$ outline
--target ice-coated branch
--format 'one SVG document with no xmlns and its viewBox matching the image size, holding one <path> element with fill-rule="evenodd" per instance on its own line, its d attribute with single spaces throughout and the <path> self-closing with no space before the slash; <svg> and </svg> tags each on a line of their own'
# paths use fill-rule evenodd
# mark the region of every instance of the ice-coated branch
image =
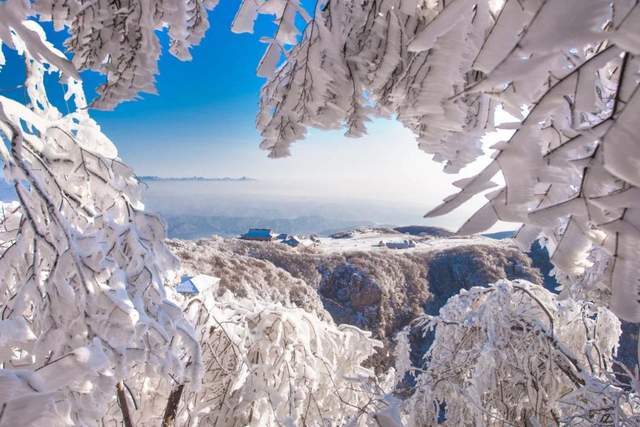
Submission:
<svg viewBox="0 0 640 427">
<path fill-rule="evenodd" d="M 142 93 L 156 93 L 155 77 L 158 73 L 158 62 L 162 48 L 157 33 L 166 29 L 169 39 L 169 52 L 180 60 L 191 60 L 190 49 L 199 44 L 209 27 L 208 13 L 217 6 L 219 0 L 154 0 L 150 1 L 132 0 L 117 1 L 109 0 L 84 1 L 78 0 L 39 0 L 31 2 L 9 0 L 0 4 L 0 40 L 11 43 L 11 33 L 15 32 L 28 47 L 35 57 L 41 57 L 58 68 L 69 77 L 78 78 L 78 71 L 91 70 L 96 71 L 105 76 L 105 82 L 97 88 L 98 96 L 89 107 L 100 109 L 112 109 L 121 102 L 135 99 Z M 310 17 L 297 0 L 244 0 L 239 4 L 237 14 L 231 28 L 235 32 L 251 32 L 257 15 L 273 15 L 276 28 L 272 36 L 263 38 L 268 47 L 258 67 L 258 74 L 267 77 L 272 75 L 283 54 L 298 41 L 299 32 L 296 21 L 300 16 L 304 21 L 311 21 Z M 56 31 L 66 30 L 69 34 L 65 41 L 65 46 L 71 57 L 71 62 L 49 51 L 38 36 L 34 37 L 24 20 L 31 18 L 52 22 Z"/>
<path fill-rule="evenodd" d="M 417 377 L 414 394 L 405 402 L 403 410 L 404 418 L 409 426 L 433 425 L 443 420 L 445 425 L 475 425 L 492 426 L 515 425 L 634 425 L 640 418 L 640 403 L 636 392 L 618 382 L 611 371 L 621 329 L 619 320 L 607 309 L 568 298 L 563 300 L 541 287 L 527 282 L 505 280 L 486 287 L 474 287 L 451 298 L 435 317 L 425 319 L 421 325 L 425 332 L 434 333 L 434 339 L 425 357 L 424 368 Z"/>
<path fill-rule="evenodd" d="M 316 314 L 278 303 L 264 301 L 258 294 L 242 298 L 226 293 L 220 296 L 213 291 L 184 302 L 186 316 L 194 325 L 202 349 L 203 379 L 199 390 L 190 389 L 171 379 L 149 382 L 145 378 L 133 377 L 127 379 L 142 408 L 134 414 L 135 425 L 230 426 L 328 425 L 373 425 L 371 416 L 385 404 L 380 400 L 374 371 L 362 365 L 381 343 L 370 338 L 370 333 L 346 325 L 338 326 L 329 320 L 321 320 Z M 118 416 L 118 408 L 113 407 L 102 421 L 107 425 Z"/>
<path fill-rule="evenodd" d="M 64 115 L 48 100 L 44 79 L 47 73 L 61 74 L 54 64 L 44 62 L 48 56 L 65 57 L 46 42 L 43 31 L 32 21 L 23 27 L 50 51 L 36 55 L 15 30 L 9 43 L 26 61 L 25 91 L 31 104 L 24 105 L 0 95 L 0 151 L 5 179 L 15 188 L 18 203 L 3 204 L 0 219 L 0 305 L 1 309 L 0 380 L 4 387 L 25 387 L 25 392 L 0 394 L 0 402 L 5 408 L 6 425 L 28 425 L 45 418 L 54 426 L 71 420 L 78 425 L 95 425 L 108 404 L 118 398 L 122 409 L 119 419 L 132 417 L 122 379 L 131 375 L 145 378 L 173 376 L 189 386 L 198 387 L 200 350 L 192 330 L 165 287 L 175 277 L 176 261 L 164 244 L 164 226 L 158 218 L 145 212 L 141 203 L 139 183 L 131 170 L 117 156 L 117 150 L 87 113 L 81 83 L 61 73 L 67 99 L 75 103 L 76 109 Z M 177 353 L 190 355 L 191 364 L 187 366 L 178 359 Z"/>
</svg>

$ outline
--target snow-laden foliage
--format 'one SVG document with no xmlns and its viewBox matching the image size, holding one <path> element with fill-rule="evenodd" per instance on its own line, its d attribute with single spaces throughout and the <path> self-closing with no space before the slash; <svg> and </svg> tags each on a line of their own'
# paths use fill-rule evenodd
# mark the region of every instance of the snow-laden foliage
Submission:
<svg viewBox="0 0 640 427">
<path fill-rule="evenodd" d="M 434 333 L 434 340 L 425 358 L 424 371 L 417 377 L 414 395 L 405 403 L 404 412 L 409 426 L 436 425 L 439 419 L 449 426 L 473 425 L 492 426 L 515 425 L 637 425 L 640 420 L 640 397 L 617 384 L 611 373 L 620 330 L 620 322 L 608 309 L 570 299 L 561 299 L 543 288 L 525 281 L 504 281 L 486 287 L 475 287 L 451 298 L 436 317 L 426 318 L 422 325 L 427 333 Z"/>
<path fill-rule="evenodd" d="M 301 42 L 288 52 L 285 63 L 275 71 L 263 89 L 258 125 L 263 137 L 262 147 L 276 157 L 289 154 L 289 144 L 306 136 L 306 127 L 347 128 L 347 135 L 359 136 L 365 132 L 364 124 L 370 117 L 392 115 L 415 133 L 422 149 L 444 164 L 447 172 L 455 172 L 482 154 L 480 138 L 496 128 L 496 112 L 503 111 L 514 117 L 514 123 L 501 123 L 498 127 L 514 130 L 511 138 L 494 146 L 493 160 L 478 175 L 455 182 L 461 191 L 430 212 L 427 216 L 444 215 L 478 194 L 497 185 L 491 179 L 502 174 L 506 185 L 486 195 L 489 200 L 461 229 L 462 234 L 487 230 L 498 220 L 525 223 L 518 237 L 524 247 L 543 234 L 562 284 L 579 284 L 580 293 L 598 289 L 611 294 L 610 306 L 625 320 L 640 321 L 640 205 L 640 142 L 640 94 L 640 6 L 637 0 L 388 0 L 354 2 L 341 0 L 318 3 L 313 18 L 305 28 Z"/>
<path fill-rule="evenodd" d="M 398 382 L 402 380 L 408 372 L 410 372 L 412 368 L 411 357 L 411 349 L 409 335 L 410 331 L 410 327 L 406 327 L 396 334 L 395 341 L 394 355 L 395 361 L 395 368 L 394 368 L 396 376 Z"/>
<path fill-rule="evenodd" d="M 261 146 L 276 157 L 288 154 L 291 143 L 304 137 L 308 126 L 333 129 L 347 127 L 347 135 L 358 136 L 366 133 L 365 122 L 374 116 L 394 115 L 417 135 L 422 150 L 436 154 L 436 160 L 448 162 L 446 170 L 455 171 L 481 154 L 479 137 L 488 129 L 492 129 L 495 104 L 489 96 L 473 95 L 455 103 L 443 102 L 464 89 L 465 85 L 481 78 L 483 73 L 468 72 L 493 21 L 495 6 L 486 1 L 452 1 L 441 13 L 442 3 L 434 0 L 386 0 L 357 2 L 345 1 L 317 2 L 314 18 L 306 27 L 301 42 L 288 53 L 285 64 L 276 70 L 263 90 L 258 125 L 264 138 Z"/>
<path fill-rule="evenodd" d="M 464 233 L 484 230 L 500 219 L 526 224 L 517 237 L 525 246 L 542 234 L 566 290 L 563 301 L 531 284 L 502 282 L 490 288 L 474 288 L 455 297 L 428 325 L 435 329 L 435 340 L 406 411 L 411 424 L 430 425 L 443 415 L 447 424 L 638 424 L 637 372 L 629 372 L 632 391 L 618 386 L 610 372 L 620 324 L 608 310 L 570 297 L 611 291 L 611 306 L 622 318 L 640 321 L 640 189 L 640 121 L 640 6 L 637 0 L 347 0 L 318 1 L 310 19 L 295 0 L 243 0 L 232 29 L 249 32 L 258 14 L 273 14 L 277 26 L 258 71 L 270 79 L 263 91 L 258 125 L 271 156 L 287 155 L 291 143 L 304 137 L 307 127 L 346 128 L 349 136 L 363 135 L 369 117 L 393 115 L 416 134 L 420 146 L 453 173 L 482 154 L 480 138 L 496 126 L 494 116 L 500 107 L 516 121 L 498 125 L 514 131 L 510 139 L 496 145 L 492 162 L 478 175 L 455 183 L 462 190 L 429 214 L 446 214 L 474 195 L 494 187 L 493 178 L 501 173 L 506 185 L 488 195 L 489 202 L 461 228 Z M 163 286 L 172 279 L 175 261 L 164 245 L 164 226 L 141 208 L 138 184 L 131 170 L 118 159 L 116 149 L 90 118 L 76 71 L 94 68 L 107 76 L 93 107 L 109 108 L 141 91 L 152 91 L 160 49 L 155 31 L 167 26 L 174 55 L 187 59 L 189 46 L 198 43 L 207 26 L 206 11 L 215 1 L 135 2 L 5 1 L 0 4 L 0 41 L 25 57 L 27 106 L 0 96 L 0 150 L 6 179 L 14 185 L 19 202 L 0 208 L 0 422 L 4 425 L 95 425 L 97 420 L 147 423 L 287 425 L 365 423 L 398 424 L 400 402 L 376 399 L 373 373 L 361 365 L 378 344 L 358 329 L 337 326 L 298 309 L 256 299 L 239 300 L 231 297 L 193 302 L 186 311 L 199 328 L 198 337 Z M 52 20 L 56 29 L 68 28 L 72 62 L 50 45 L 28 15 Z M 46 97 L 44 79 L 46 73 L 59 73 L 73 110 L 63 115 Z M 406 355 L 398 363 L 399 375 L 410 369 Z M 405 335 L 397 352 L 409 349 Z M 295 23 L 308 22 L 300 34 Z"/>
<path fill-rule="evenodd" d="M 69 77 L 77 77 L 78 71 L 93 70 L 105 76 L 105 83 L 97 87 L 98 98 L 90 104 L 92 108 L 113 109 L 119 102 L 135 99 L 141 92 L 156 93 L 155 77 L 158 73 L 158 62 L 162 49 L 157 32 L 166 30 L 169 40 L 169 52 L 180 60 L 191 60 L 190 49 L 199 44 L 209 27 L 208 12 L 216 7 L 220 0 L 124 0 L 116 2 L 101 0 L 88 2 L 80 0 L 37 0 L 33 1 L 7 0 L 0 4 L 0 40 L 11 42 L 10 32 L 14 32 L 29 45 L 30 51 L 45 58 L 47 62 L 54 64 Z M 285 48 L 296 42 L 299 32 L 294 22 L 300 16 L 306 21 L 310 19 L 297 0 L 243 0 L 238 7 L 238 12 L 231 29 L 236 32 L 251 32 L 256 16 L 263 14 L 272 16 L 277 28 L 273 36 L 261 39 L 269 46 L 259 68 L 259 74 L 267 76 L 272 72 Z M 41 41 L 32 35 L 23 21 L 30 17 L 36 17 L 41 21 L 51 21 L 56 30 L 69 32 L 64 46 L 72 57 L 71 62 L 57 56 L 43 46 Z"/>
<path fill-rule="evenodd" d="M 76 76 L 78 70 L 94 70 L 106 75 L 106 82 L 97 89 L 99 97 L 91 106 L 95 108 L 110 109 L 123 100 L 133 99 L 141 92 L 155 93 L 155 76 L 158 71 L 157 63 L 162 49 L 155 30 L 167 27 L 170 41 L 170 53 L 182 60 L 190 59 L 189 49 L 200 42 L 209 26 L 207 12 L 217 4 L 218 0 L 160 0 L 150 1 L 128 0 L 113 2 L 102 0 L 88 2 L 77 0 L 40 0 L 29 2 L 18 0 L 8 0 L 0 4 L 0 40 L 11 41 L 6 35 L 10 30 L 16 32 L 27 44 L 32 52 L 42 55 L 49 62 L 56 65 L 69 77 Z M 52 21 L 56 30 L 67 29 L 69 36 L 65 43 L 67 50 L 73 55 L 71 63 L 64 61 L 64 68 L 57 63 L 62 60 L 46 49 L 39 49 L 41 43 L 30 35 L 22 20 L 30 16 L 38 16 L 41 21 Z"/>
<path fill-rule="evenodd" d="M 201 370 L 199 346 L 193 330 L 166 291 L 164 284 L 174 279 L 176 260 L 164 244 L 164 226 L 158 218 L 145 212 L 140 201 L 140 186 L 131 169 L 119 160 L 116 148 L 88 115 L 81 83 L 62 75 L 67 100 L 76 104 L 73 111 L 63 115 L 47 98 L 44 80 L 47 73 L 59 74 L 55 64 L 43 62 L 45 57 L 57 57 L 64 62 L 64 56 L 45 41 L 44 32 L 32 20 L 10 33 L 10 43 L 25 60 L 27 106 L 0 95 L 0 151 L 5 179 L 14 187 L 19 203 L 3 204 L 0 210 L 0 321 L 0 425 L 30 425 L 38 420 L 48 426 L 67 425 L 93 425 L 116 394 L 116 384 L 126 377 L 172 376 L 186 383 L 198 380 Z M 34 45 L 47 50 L 47 55 L 29 49 Z M 188 364 L 178 358 L 185 353 L 189 355 Z"/>
<path fill-rule="evenodd" d="M 263 300 L 255 294 L 247 298 L 239 298 L 228 292 L 218 296 L 216 292 L 208 292 L 185 302 L 185 310 L 189 319 L 195 324 L 202 348 L 205 373 L 198 391 L 183 389 L 181 384 L 168 380 L 157 381 L 135 377 L 126 380 L 140 410 L 133 411 L 136 426 L 159 426 L 167 412 L 173 412 L 176 426 L 306 426 L 363 425 L 377 408 L 385 406 L 375 398 L 379 393 L 373 370 L 365 368 L 361 365 L 381 343 L 370 338 L 370 333 L 347 325 L 336 326 L 332 321 L 319 319 L 315 314 L 299 309 Z M 171 402 L 177 402 L 176 395 L 180 403 L 173 407 Z M 104 419 L 105 425 L 110 425 L 109 420 Z M 115 409 L 115 419 L 119 412 Z"/>
</svg>

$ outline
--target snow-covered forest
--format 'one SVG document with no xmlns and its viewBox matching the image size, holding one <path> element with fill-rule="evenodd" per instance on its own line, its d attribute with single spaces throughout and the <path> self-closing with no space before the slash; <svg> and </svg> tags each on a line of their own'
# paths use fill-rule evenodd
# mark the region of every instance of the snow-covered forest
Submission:
<svg viewBox="0 0 640 427">
<path fill-rule="evenodd" d="M 486 230 L 499 220 L 521 224 L 516 240 L 525 251 L 537 240 L 549 251 L 560 293 L 523 279 L 502 279 L 461 290 L 435 313 L 419 315 L 385 343 L 359 327 L 338 324 L 303 291 L 298 305 L 289 296 L 301 283 L 275 269 L 268 282 L 290 281 L 272 295 L 246 285 L 242 294 L 228 290 L 187 298 L 174 292 L 181 270 L 161 219 L 145 211 L 139 181 L 91 115 L 92 109 L 111 109 L 143 92 L 154 93 L 160 53 L 159 31 L 168 33 L 171 54 L 186 61 L 209 27 L 208 12 L 217 6 L 218 0 L 81 1 L 77 0 L 4 0 L 0 5 L 0 68 L 9 49 L 24 61 L 26 103 L 0 94 L 0 150 L 4 178 L 15 190 L 18 201 L 1 205 L 0 216 L 0 426 L 88 426 L 115 425 L 286 426 L 577 425 L 640 425 L 639 367 L 620 364 L 616 357 L 622 321 L 640 322 L 640 1 L 628 0 L 320 0 L 310 6 L 297 0 L 242 0 L 230 31 L 251 33 L 257 15 L 270 15 L 276 24 L 256 73 L 265 78 L 256 125 L 263 139 L 260 145 L 272 157 L 288 156 L 290 145 L 306 136 L 309 128 L 340 129 L 353 138 L 365 134 L 367 120 L 391 116 L 414 133 L 419 148 L 453 174 L 483 155 L 482 137 L 497 129 L 510 130 L 511 137 L 491 147 L 492 159 L 479 174 L 456 181 L 459 190 L 426 216 L 446 215 L 475 195 L 484 194 L 488 201 L 458 230 L 463 236 Z M 87 99 L 80 75 L 90 69 L 104 77 L 94 99 Z M 393 364 L 382 369 L 373 363 L 379 348 L 393 344 Z M 412 335 L 430 337 L 430 344 L 418 362 L 412 356 Z M 47 91 L 52 76 L 64 90 L 64 111 Z M 238 252 L 219 261 L 233 271 L 248 271 Z M 63 47 L 48 42 L 43 22 L 67 36 Z"/>
</svg>

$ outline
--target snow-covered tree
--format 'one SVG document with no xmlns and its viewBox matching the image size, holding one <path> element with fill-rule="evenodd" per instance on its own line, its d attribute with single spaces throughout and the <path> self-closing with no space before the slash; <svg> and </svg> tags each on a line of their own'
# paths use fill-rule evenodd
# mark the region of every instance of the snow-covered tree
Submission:
<svg viewBox="0 0 640 427">
<path fill-rule="evenodd" d="M 19 22 L 18 29 L 3 25 L 14 10 L 0 3 L 0 37 L 24 58 L 26 71 L 25 90 L 29 100 L 28 106 L 0 95 L 0 152 L 5 180 L 14 187 L 19 203 L 2 204 L 0 215 L 0 425 L 93 425 L 116 395 L 123 406 L 127 399 L 123 379 L 129 377 L 172 376 L 185 383 L 198 383 L 201 369 L 199 346 L 193 330 L 165 288 L 165 284 L 174 279 L 177 261 L 164 245 L 165 229 L 159 218 L 144 212 L 140 199 L 140 187 L 135 175 L 118 157 L 116 148 L 88 115 L 82 85 L 57 66 L 68 66 L 63 54 L 46 42 L 43 30 L 33 21 Z M 76 106 L 64 115 L 46 96 L 45 74 L 57 74 L 66 89 L 65 99 Z M 46 62 L 46 58 L 59 58 L 54 62 Z"/>
<path fill-rule="evenodd" d="M 179 426 L 289 426 L 360 425 L 372 421 L 371 416 L 385 404 L 378 399 L 379 392 L 373 370 L 361 366 L 382 343 L 370 338 L 370 333 L 347 325 L 336 326 L 331 320 L 320 320 L 316 314 L 301 309 L 263 300 L 256 295 L 238 297 L 228 292 L 218 296 L 213 290 L 185 302 L 185 311 L 197 330 L 203 353 L 204 377 L 199 390 L 189 390 L 171 379 L 128 378 L 127 382 L 140 410 L 133 412 L 136 426 L 156 426 L 169 419 Z M 116 420 L 119 416 L 118 408 L 112 408 Z M 107 426 L 110 420 L 108 416 L 103 420 Z"/>
<path fill-rule="evenodd" d="M 161 220 L 143 211 L 138 182 L 133 173 L 117 156 L 117 150 L 91 118 L 77 71 L 90 67 L 108 75 L 92 107 L 106 108 L 151 88 L 159 49 L 154 30 L 169 23 L 173 52 L 184 57 L 190 44 L 197 42 L 207 24 L 202 3 L 155 4 L 145 3 L 80 5 L 72 2 L 19 2 L 10 0 L 0 4 L 0 42 L 25 58 L 27 106 L 0 96 L 0 150 L 5 178 L 15 189 L 19 203 L 4 204 L 1 209 L 0 300 L 1 312 L 0 425 L 93 425 L 107 419 L 130 425 L 136 421 L 147 424 L 182 416 L 182 422 L 207 416 L 231 417 L 233 421 L 270 419 L 276 424 L 295 418 L 311 424 L 365 417 L 374 402 L 372 389 L 358 389 L 372 381 L 372 372 L 360 366 L 378 344 L 363 332 L 320 321 L 313 315 L 273 305 L 253 313 L 256 304 L 230 302 L 224 314 L 244 321 L 234 331 L 242 340 L 225 342 L 220 330 L 202 328 L 209 364 L 233 348 L 235 388 L 221 407 L 203 405 L 199 385 L 210 391 L 226 384 L 211 368 L 203 382 L 200 345 L 191 326 L 164 286 L 175 279 L 175 259 L 164 245 L 165 231 Z M 66 26 L 71 35 L 66 45 L 73 55 L 72 62 L 46 40 L 44 31 L 34 22 L 22 19 L 31 15 L 53 20 L 56 29 Z M 289 396 L 280 396 L 281 388 L 257 400 L 256 412 L 245 404 L 260 371 L 267 391 L 271 380 L 287 381 Z M 45 75 L 56 74 L 66 91 L 64 99 L 68 112 L 63 114 L 48 97 Z M 178 385 L 180 390 L 146 404 L 153 385 Z M 166 412 L 186 401 L 199 406 L 177 413 Z M 293 378 L 309 390 L 294 395 Z M 251 335 L 255 326 L 266 334 L 261 338 Z M 227 346 L 213 352 L 210 341 Z M 242 377 L 251 362 L 252 377 Z M 263 364 L 263 353 L 274 358 Z"/>
<path fill-rule="evenodd" d="M 433 342 L 425 358 L 424 370 L 417 376 L 414 394 L 405 402 L 404 413 L 409 426 L 435 425 L 440 421 L 449 426 L 472 425 L 492 426 L 515 425 L 609 425 L 632 426 L 640 422 L 640 397 L 615 380 L 612 370 L 621 324 L 609 309 L 568 299 L 563 299 L 539 286 L 523 281 L 503 281 L 487 287 L 475 287 L 451 298 L 436 317 L 426 318 L 420 326 L 428 333 L 434 334 Z M 632 374 L 632 384 L 637 387 L 637 376 Z"/>
</svg>

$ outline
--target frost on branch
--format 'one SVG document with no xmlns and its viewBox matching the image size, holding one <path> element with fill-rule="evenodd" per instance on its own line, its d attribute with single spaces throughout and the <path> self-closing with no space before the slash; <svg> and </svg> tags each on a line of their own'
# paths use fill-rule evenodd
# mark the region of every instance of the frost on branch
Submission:
<svg viewBox="0 0 640 427">
<path fill-rule="evenodd" d="M 192 329 L 165 290 L 165 283 L 173 279 L 176 261 L 164 244 L 164 226 L 158 218 L 145 212 L 140 201 L 139 184 L 130 169 L 117 158 L 117 150 L 87 113 L 81 83 L 63 76 L 66 87 L 66 99 L 75 103 L 75 110 L 64 115 L 48 100 L 44 82 L 45 74 L 59 72 L 52 64 L 43 62 L 46 57 L 65 57 L 45 42 L 43 31 L 33 22 L 24 22 L 20 31 L 2 32 L 12 38 L 3 41 L 16 49 L 26 62 L 25 88 L 30 103 L 26 106 L 0 95 L 0 151 L 5 179 L 14 187 L 19 203 L 3 204 L 0 210 L 0 363 L 0 405 L 7 405 L 3 421 L 9 425 L 27 425 L 33 421 L 9 417 L 46 417 L 49 425 L 94 425 L 115 395 L 115 383 L 126 377 L 172 376 L 186 383 L 198 378 L 200 369 L 200 350 Z M 49 49 L 48 53 L 35 55 L 21 34 L 26 34 L 28 40 L 41 40 L 36 46 Z M 189 355 L 187 364 L 177 356 Z"/>
<path fill-rule="evenodd" d="M 289 144 L 304 137 L 309 126 L 327 129 L 346 128 L 349 136 L 360 136 L 366 133 L 365 123 L 370 117 L 394 115 L 417 135 L 422 150 L 436 155 L 436 160 L 446 162 L 446 170 L 454 172 L 481 153 L 479 139 L 483 132 L 493 127 L 493 102 L 483 94 L 466 97 L 455 103 L 443 102 L 481 77 L 483 73 L 467 73 L 492 21 L 492 8 L 485 2 L 475 3 L 464 0 L 453 2 L 454 6 L 444 10 L 436 1 L 406 0 L 354 2 L 346 1 L 319 2 L 312 19 L 305 28 L 302 41 L 287 54 L 287 60 L 273 75 L 263 89 L 258 124 L 264 138 L 261 146 L 276 157 L 288 154 Z M 428 49 L 428 53 L 414 51 Z"/>
<path fill-rule="evenodd" d="M 368 117 L 392 115 L 415 133 L 422 149 L 445 164 L 445 171 L 456 172 L 481 154 L 481 137 L 495 128 L 494 116 L 499 106 L 515 120 L 498 126 L 514 131 L 512 137 L 494 146 L 493 161 L 479 174 L 454 183 L 461 191 L 430 212 L 427 216 L 443 215 L 497 184 L 491 180 L 501 174 L 507 184 L 486 195 L 488 202 L 460 230 L 470 234 L 488 229 L 499 220 L 526 224 L 517 237 L 525 248 L 542 235 L 566 292 L 594 297 L 594 293 L 625 320 L 640 321 L 640 139 L 640 90 L 640 3 L 634 0 L 391 0 L 354 2 L 338 0 L 319 4 L 301 39 L 263 88 L 258 124 L 264 138 L 262 145 L 273 156 L 288 155 L 290 143 L 305 137 L 307 127 L 346 128 L 349 135 L 361 135 Z"/>
<path fill-rule="evenodd" d="M 106 76 L 106 82 L 97 88 L 98 97 L 90 107 L 101 109 L 112 109 L 120 102 L 137 98 L 141 92 L 156 93 L 155 77 L 158 73 L 158 61 L 162 50 L 157 32 L 167 29 L 170 53 L 182 60 L 191 60 L 190 48 L 199 44 L 209 27 L 208 12 L 216 7 L 219 0 L 130 0 L 118 1 L 100 0 L 88 2 L 80 0 L 38 0 L 31 2 L 8 0 L 0 5 L 0 39 L 11 40 L 4 33 L 8 27 L 26 41 L 35 56 L 43 55 L 47 62 L 53 64 L 68 76 L 77 77 L 77 71 L 94 70 Z M 310 18 L 297 0 L 242 0 L 231 29 L 236 32 L 252 31 L 254 22 L 258 14 L 273 15 L 277 29 L 273 36 L 261 39 L 269 46 L 260 63 L 259 74 L 270 77 L 287 47 L 296 43 L 299 35 L 295 22 L 299 16 L 307 22 Z M 36 16 L 42 21 L 51 21 L 56 31 L 67 30 L 69 35 L 64 45 L 72 56 L 72 63 L 62 60 L 45 49 L 39 49 L 40 41 L 25 36 L 26 32 L 22 25 L 22 20 Z"/>
<path fill-rule="evenodd" d="M 216 7 L 218 0 L 191 0 L 151 1 L 129 0 L 114 2 L 103 0 L 88 2 L 77 0 L 38 0 L 30 3 L 17 0 L 8 0 L 0 5 L 0 39 L 9 40 L 1 34 L 3 26 L 11 27 L 32 49 L 32 39 L 25 38 L 21 26 L 22 20 L 30 16 L 38 16 L 40 20 L 53 22 L 55 29 L 59 31 L 66 28 L 70 35 L 64 46 L 73 54 L 72 65 L 62 68 L 56 61 L 56 56 L 44 51 L 31 53 L 44 54 L 47 61 L 55 65 L 70 76 L 76 76 L 76 70 L 95 70 L 106 76 L 106 82 L 98 88 L 99 97 L 91 106 L 102 109 L 111 109 L 121 101 L 135 99 L 140 92 L 155 93 L 155 76 L 158 71 L 157 63 L 161 52 L 161 48 L 156 31 L 167 26 L 170 42 L 169 51 L 180 60 L 191 59 L 189 49 L 199 43 L 209 26 L 207 11 Z"/>
<path fill-rule="evenodd" d="M 435 333 L 434 341 L 425 357 L 425 371 L 417 377 L 415 394 L 406 403 L 404 409 L 409 426 L 436 425 L 439 419 L 444 419 L 447 426 L 472 425 L 492 426 L 515 425 L 609 425 L 636 425 L 640 420 L 640 400 L 636 393 L 625 389 L 615 381 L 611 372 L 620 331 L 620 323 L 613 313 L 605 308 L 568 299 L 561 300 L 540 286 L 523 281 L 504 281 L 486 287 L 475 287 L 451 298 L 436 317 L 425 319 L 424 328 Z"/>
<path fill-rule="evenodd" d="M 332 321 L 319 319 L 316 314 L 266 301 L 256 296 L 241 299 L 228 292 L 218 296 L 213 291 L 185 302 L 186 315 L 196 327 L 203 353 L 204 376 L 199 390 L 182 390 L 181 384 L 168 380 L 156 381 L 134 377 L 126 380 L 141 408 L 135 414 L 139 426 L 160 426 L 170 394 L 181 396 L 180 404 L 175 408 L 175 424 L 181 426 L 251 426 L 310 425 L 362 425 L 382 404 L 376 398 L 378 391 L 373 371 L 361 365 L 382 343 L 370 338 L 370 334 L 348 325 L 336 326 Z"/>
<path fill-rule="evenodd" d="M 260 40 L 268 45 L 258 67 L 258 75 L 264 77 L 270 77 L 273 73 L 280 60 L 281 56 L 285 53 L 287 48 L 297 43 L 300 32 L 297 27 L 295 19 L 299 16 L 308 23 L 310 19 L 304 8 L 300 5 L 299 0 L 242 0 L 241 4 L 232 26 L 232 30 L 237 33 L 253 32 L 255 21 L 259 14 L 273 15 L 276 28 L 274 35 Z"/>
</svg>

